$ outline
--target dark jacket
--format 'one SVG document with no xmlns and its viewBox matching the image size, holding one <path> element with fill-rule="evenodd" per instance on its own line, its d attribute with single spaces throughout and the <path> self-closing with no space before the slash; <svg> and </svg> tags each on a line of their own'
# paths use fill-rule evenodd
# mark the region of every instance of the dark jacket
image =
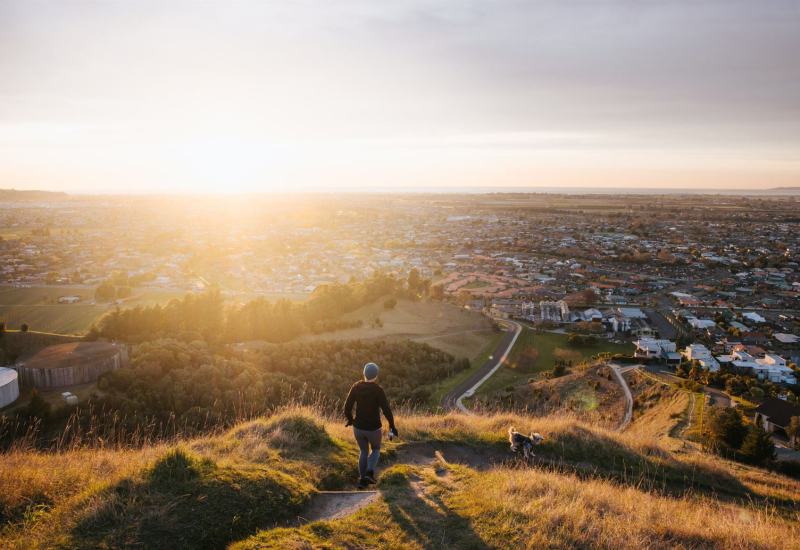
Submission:
<svg viewBox="0 0 800 550">
<path fill-rule="evenodd" d="M 360 381 L 353 385 L 348 394 L 344 407 L 344 413 L 349 423 L 362 430 L 373 431 L 381 428 L 380 409 L 389 423 L 390 428 L 394 429 L 394 418 L 383 388 L 375 382 Z M 352 412 L 354 404 L 356 408 L 356 414 L 354 419 Z"/>
</svg>

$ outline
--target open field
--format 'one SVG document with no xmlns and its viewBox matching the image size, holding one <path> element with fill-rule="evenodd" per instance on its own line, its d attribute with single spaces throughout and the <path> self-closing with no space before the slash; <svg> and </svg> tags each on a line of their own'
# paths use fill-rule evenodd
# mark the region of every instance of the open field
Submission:
<svg viewBox="0 0 800 550">
<path fill-rule="evenodd" d="M 19 328 L 23 323 L 27 323 L 31 330 L 62 334 L 83 334 L 93 322 L 110 308 L 103 306 L 79 305 L 61 304 L 61 305 L 10 306 L 6 305 L 0 305 L 0 319 L 5 320 L 8 327 Z"/>
<path fill-rule="evenodd" d="M 83 296 L 89 304 L 94 300 L 95 287 L 84 285 L 39 285 L 27 287 L 17 287 L 9 285 L 0 285 L 0 305 L 40 305 L 50 302 L 45 302 L 44 297 L 46 296 L 51 300 L 55 300 L 61 296 Z"/>
<path fill-rule="evenodd" d="M 300 336 L 299 341 L 337 340 L 406 339 L 415 339 L 473 330 L 486 330 L 491 328 L 491 320 L 479 313 L 463 309 L 457 306 L 433 301 L 413 301 L 402 298 L 392 310 L 383 307 L 383 299 L 342 316 L 343 320 L 363 320 L 363 326 L 355 328 L 313 335 Z M 384 323 L 382 327 L 372 326 L 373 321 L 378 318 Z M 437 348 L 437 339 L 430 339 L 423 341 Z M 473 352 L 479 344 L 469 341 L 469 348 Z M 467 355 L 457 354 L 462 357 Z M 452 343 L 446 342 L 446 346 Z"/>
<path fill-rule="evenodd" d="M 16 287 L 8 285 L 0 285 L 0 320 L 5 320 L 9 328 L 19 328 L 22 323 L 29 323 L 31 330 L 63 334 L 84 334 L 101 315 L 117 306 L 110 304 L 93 304 L 95 287 L 82 285 L 49 285 L 25 287 Z M 183 299 L 189 291 L 184 290 L 139 288 L 133 288 L 133 296 L 123 301 L 120 307 L 125 308 L 158 304 L 164 306 L 174 299 Z M 262 295 L 269 300 L 289 299 L 296 302 L 302 301 L 308 298 L 308 294 L 266 293 L 225 293 L 226 301 L 238 300 L 245 302 Z M 85 301 L 74 304 L 61 304 L 53 303 L 59 296 L 85 296 Z"/>
<path fill-rule="evenodd" d="M 536 348 L 539 353 L 539 361 L 533 372 L 537 373 L 552 369 L 555 363 L 554 351 L 558 348 L 566 349 L 579 352 L 588 361 L 592 356 L 603 352 L 620 353 L 630 353 L 633 347 L 628 344 L 614 344 L 601 339 L 595 345 L 578 348 L 571 348 L 567 342 L 568 335 L 548 332 L 541 332 L 525 327 L 508 357 L 505 365 L 500 368 L 476 393 L 477 396 L 488 396 L 504 388 L 526 382 L 533 374 L 516 368 L 517 362 L 523 349 L 529 346 Z"/>
</svg>

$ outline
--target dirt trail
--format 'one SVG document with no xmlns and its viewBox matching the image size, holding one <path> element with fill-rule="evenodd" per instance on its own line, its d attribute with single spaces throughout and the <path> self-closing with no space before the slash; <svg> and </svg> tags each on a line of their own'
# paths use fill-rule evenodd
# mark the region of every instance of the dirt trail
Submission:
<svg viewBox="0 0 800 550">
<path fill-rule="evenodd" d="M 620 367 L 617 364 L 609 364 L 624 392 L 626 400 L 626 411 L 622 422 L 616 431 L 621 432 L 628 424 L 632 418 L 633 410 L 633 399 L 631 391 L 626 381 L 622 375 Z"/>
<path fill-rule="evenodd" d="M 386 467 L 398 464 L 403 464 L 419 467 L 427 467 L 440 460 L 448 464 L 461 464 L 480 471 L 496 466 L 517 467 L 546 466 L 560 468 L 568 468 L 589 473 L 593 472 L 597 469 L 590 463 L 576 462 L 537 456 L 527 460 L 509 450 L 492 447 L 477 448 L 454 443 L 432 442 L 414 442 L 406 445 L 399 451 L 396 458 L 385 463 Z M 376 502 L 381 495 L 380 485 L 377 490 L 357 491 L 335 491 L 321 492 L 314 496 L 306 510 L 290 524 L 300 526 L 313 521 L 332 521 L 347 517 Z M 421 480 L 415 478 L 411 489 L 418 493 L 425 493 Z M 608 470 L 609 474 L 620 475 L 625 472 Z M 436 473 L 441 476 L 447 476 L 447 471 Z"/>
<path fill-rule="evenodd" d="M 495 448 L 475 448 L 468 446 L 451 443 L 414 442 L 405 445 L 398 451 L 396 459 L 386 461 L 385 466 L 400 464 L 422 467 L 428 466 L 439 460 L 437 453 L 448 463 L 462 464 L 478 470 L 484 470 L 516 458 L 508 451 Z M 305 511 L 292 524 L 299 525 L 321 520 L 331 521 L 343 518 L 353 514 L 375 502 L 381 494 L 379 489 L 363 491 L 327 491 L 316 494 Z"/>
<path fill-rule="evenodd" d="M 314 496 L 308 508 L 297 520 L 300 525 L 320 520 L 331 521 L 343 518 L 353 514 L 376 501 L 380 494 L 379 491 L 330 491 L 328 492 L 321 492 Z"/>
</svg>

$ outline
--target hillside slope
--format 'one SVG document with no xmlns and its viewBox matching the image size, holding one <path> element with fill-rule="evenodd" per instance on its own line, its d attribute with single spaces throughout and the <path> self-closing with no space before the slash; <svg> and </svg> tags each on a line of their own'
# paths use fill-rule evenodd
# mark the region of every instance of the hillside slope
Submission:
<svg viewBox="0 0 800 550">
<path fill-rule="evenodd" d="M 152 444 L 141 450 L 86 448 L 47 454 L 21 449 L 0 456 L 0 546 L 12 548 L 221 548 L 229 545 L 238 550 L 258 548 L 527 548 L 552 547 L 667 548 L 797 548 L 800 544 L 800 483 L 785 477 L 700 454 L 676 455 L 636 437 L 588 425 L 569 415 L 535 418 L 506 414 L 468 416 L 398 415 L 402 439 L 385 443 L 381 482 L 368 505 L 334 521 L 324 521 L 298 526 L 298 519 L 311 510 L 321 489 L 353 489 L 355 450 L 349 428 L 315 410 L 290 408 L 271 416 L 244 423 L 217 435 L 179 442 Z M 537 430 L 544 438 L 534 461 L 526 464 L 509 453 L 506 430 L 511 424 L 523 431 Z M 438 450 L 448 463 L 429 464 Z"/>
<path fill-rule="evenodd" d="M 424 300 L 418 301 L 399 299 L 394 308 L 388 309 L 383 306 L 383 302 L 391 296 L 388 295 L 374 303 L 340 316 L 342 321 L 363 321 L 362 327 L 299 337 L 297 341 L 340 340 L 387 340 L 408 339 L 420 341 L 459 357 L 466 357 L 471 360 L 477 355 L 493 340 L 494 334 L 491 329 L 492 322 L 489 318 L 478 312 L 470 311 L 448 303 Z M 373 324 L 374 319 L 380 319 L 381 324 Z"/>
</svg>

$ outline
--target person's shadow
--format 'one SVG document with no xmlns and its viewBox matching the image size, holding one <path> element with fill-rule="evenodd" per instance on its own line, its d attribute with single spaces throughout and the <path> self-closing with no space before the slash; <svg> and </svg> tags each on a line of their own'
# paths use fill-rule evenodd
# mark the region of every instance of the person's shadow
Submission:
<svg viewBox="0 0 800 550">
<path fill-rule="evenodd" d="M 384 498 L 390 510 L 394 522 L 409 536 L 427 550 L 432 549 L 489 550 L 490 548 L 472 528 L 469 519 L 458 514 L 449 508 L 439 496 L 423 489 L 424 481 L 404 478 L 395 482 L 396 490 L 384 494 Z"/>
</svg>

